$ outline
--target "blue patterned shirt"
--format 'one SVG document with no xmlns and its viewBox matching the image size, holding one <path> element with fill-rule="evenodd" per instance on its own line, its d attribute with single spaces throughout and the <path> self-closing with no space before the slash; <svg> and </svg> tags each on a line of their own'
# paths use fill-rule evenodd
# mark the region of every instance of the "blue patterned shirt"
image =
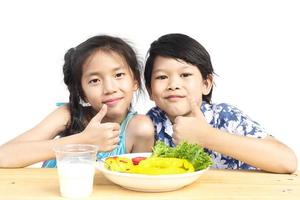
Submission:
<svg viewBox="0 0 300 200">
<path fill-rule="evenodd" d="M 213 127 L 232 134 L 237 135 L 250 137 L 257 138 L 265 138 L 267 135 L 266 131 L 256 122 L 252 120 L 246 115 L 241 111 L 235 107 L 224 103 L 218 104 L 210 104 L 204 101 L 201 106 L 201 110 L 207 122 Z M 169 146 L 175 146 L 172 140 L 172 136 L 173 132 L 172 124 L 170 120 L 164 111 L 157 107 L 154 107 L 148 111 L 147 115 L 151 118 L 155 126 L 155 140 L 160 140 Z M 222 169 L 241 169 L 252 170 L 256 169 L 256 168 L 245 163 L 228 156 L 219 153 L 208 149 L 204 149 L 211 157 L 213 161 L 213 168 Z"/>
</svg>

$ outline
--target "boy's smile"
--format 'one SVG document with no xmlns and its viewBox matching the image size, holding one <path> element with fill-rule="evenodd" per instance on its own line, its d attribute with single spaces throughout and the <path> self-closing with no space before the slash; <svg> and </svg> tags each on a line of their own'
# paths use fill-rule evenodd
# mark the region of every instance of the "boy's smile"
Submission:
<svg viewBox="0 0 300 200">
<path fill-rule="evenodd" d="M 172 102 L 174 101 L 174 102 L 182 100 L 182 99 L 186 97 L 182 95 L 170 95 L 166 97 L 165 98 Z"/>
<path fill-rule="evenodd" d="M 171 121 L 178 116 L 189 116 L 191 112 L 191 108 L 189 98 L 195 99 L 200 108 L 202 101 L 202 95 L 207 94 L 210 90 L 211 82 L 203 79 L 199 69 L 195 66 L 178 59 L 168 58 L 159 56 L 154 60 L 153 70 L 151 78 L 151 86 L 150 97 L 156 104 L 159 108 L 166 112 Z"/>
</svg>

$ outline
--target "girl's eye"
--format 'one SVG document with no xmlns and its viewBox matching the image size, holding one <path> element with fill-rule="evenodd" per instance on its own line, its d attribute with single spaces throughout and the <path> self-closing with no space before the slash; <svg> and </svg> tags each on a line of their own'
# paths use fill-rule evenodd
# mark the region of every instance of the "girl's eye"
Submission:
<svg viewBox="0 0 300 200">
<path fill-rule="evenodd" d="M 125 73 L 121 72 L 123 73 L 118 73 L 114 76 L 117 78 L 119 78 L 125 75 Z"/>
<path fill-rule="evenodd" d="M 158 76 L 154 79 L 163 80 L 167 78 L 167 76 L 163 75 L 159 75 L 161 76 Z"/>
<path fill-rule="evenodd" d="M 184 73 L 180 75 L 182 76 L 180 77 L 188 77 L 193 75 L 190 73 Z"/>
<path fill-rule="evenodd" d="M 95 84 L 93 85 L 100 83 L 100 80 L 98 79 L 93 79 L 88 82 L 90 84 Z"/>
</svg>

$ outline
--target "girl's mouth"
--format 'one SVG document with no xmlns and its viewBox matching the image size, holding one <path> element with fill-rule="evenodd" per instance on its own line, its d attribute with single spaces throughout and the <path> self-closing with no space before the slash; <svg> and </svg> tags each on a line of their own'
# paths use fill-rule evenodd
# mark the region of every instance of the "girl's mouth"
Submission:
<svg viewBox="0 0 300 200">
<path fill-rule="evenodd" d="M 116 105 L 122 98 L 121 96 L 121 98 L 109 99 L 103 102 L 105 104 L 110 107 L 112 107 Z"/>
</svg>

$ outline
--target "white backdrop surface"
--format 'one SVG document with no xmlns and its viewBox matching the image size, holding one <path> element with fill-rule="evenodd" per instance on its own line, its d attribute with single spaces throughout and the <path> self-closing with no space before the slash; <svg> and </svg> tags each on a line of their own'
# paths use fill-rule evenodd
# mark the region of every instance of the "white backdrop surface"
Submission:
<svg viewBox="0 0 300 200">
<path fill-rule="evenodd" d="M 42 1 L 34 0 L 21 1 L 11 0 L 6 2 L 0 1 L 0 53 L 1 57 L 0 66 L 1 116 L 0 144 L 5 142 L 35 125 L 54 109 L 56 102 L 63 102 L 68 100 L 67 90 L 63 83 L 62 69 L 64 53 L 70 48 L 75 46 L 89 37 L 99 34 L 110 34 L 130 40 L 143 59 L 151 42 L 163 34 L 176 32 L 188 34 L 198 40 L 210 53 L 215 70 L 217 74 L 213 96 L 213 102 L 225 102 L 235 105 L 261 124 L 273 135 L 293 148 L 299 157 L 300 153 L 299 130 L 298 126 L 300 118 L 299 97 L 300 37 L 300 8 L 296 0 L 268 1 L 241 1 L 237 0 L 221 1 L 212 0 L 208 1 L 196 1 L 156 0 L 146 1 L 140 0 L 122 1 L 111 0 L 86 1 L 62 0 Z M 135 109 L 144 114 L 153 104 L 145 98 L 141 98 Z"/>
</svg>

